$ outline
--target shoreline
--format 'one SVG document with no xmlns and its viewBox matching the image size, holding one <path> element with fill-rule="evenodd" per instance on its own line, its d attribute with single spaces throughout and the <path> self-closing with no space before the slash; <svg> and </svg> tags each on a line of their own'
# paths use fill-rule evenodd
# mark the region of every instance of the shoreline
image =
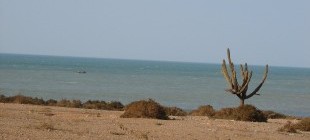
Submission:
<svg viewBox="0 0 310 140">
<path fill-rule="evenodd" d="M 51 99 L 45 100 L 41 98 L 26 96 L 20 94 L 13 96 L 6 96 L 2 94 L 0 94 L 0 103 L 7 103 L 28 104 L 32 105 L 49 106 L 63 107 L 74 108 L 89 109 L 104 110 L 124 111 L 126 104 L 125 105 L 118 101 L 114 101 L 94 100 L 88 100 L 84 102 L 81 102 L 83 101 L 77 99 L 71 100 L 66 99 L 58 100 Z M 270 110 L 260 110 L 264 112 L 267 119 L 274 118 L 273 116 L 276 116 L 276 118 L 287 118 L 300 119 L 305 118 L 310 116 L 302 116 L 304 117 L 298 116 L 294 116 L 280 113 Z M 176 106 L 163 106 L 165 109 L 170 110 L 170 109 L 175 107 L 176 111 L 186 113 L 185 116 L 191 115 L 190 112 L 194 111 L 197 109 L 189 110 L 185 110 Z M 199 107 L 204 106 L 203 104 Z M 269 115 L 274 115 L 272 116 Z"/>
<path fill-rule="evenodd" d="M 299 131 L 298 133 L 290 133 L 280 132 L 277 130 L 289 121 L 285 119 L 268 119 L 267 123 L 250 122 L 216 119 L 211 119 L 205 116 L 168 116 L 175 120 L 163 120 L 136 118 L 119 118 L 123 111 L 114 111 L 74 108 L 70 108 L 50 106 L 45 106 L 7 103 L 0 103 L 0 123 L 2 126 L 0 130 L 1 139 L 291 139 L 304 140 L 310 138 L 310 132 Z M 299 120 L 289 120 L 295 123 Z"/>
</svg>

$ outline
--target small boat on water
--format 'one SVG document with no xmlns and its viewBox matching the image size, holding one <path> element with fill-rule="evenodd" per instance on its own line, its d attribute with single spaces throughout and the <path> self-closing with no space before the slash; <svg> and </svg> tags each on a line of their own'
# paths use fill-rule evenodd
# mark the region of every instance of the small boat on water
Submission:
<svg viewBox="0 0 310 140">
<path fill-rule="evenodd" d="M 84 71 L 77 71 L 77 73 L 82 74 L 86 74 L 88 72 Z"/>
</svg>

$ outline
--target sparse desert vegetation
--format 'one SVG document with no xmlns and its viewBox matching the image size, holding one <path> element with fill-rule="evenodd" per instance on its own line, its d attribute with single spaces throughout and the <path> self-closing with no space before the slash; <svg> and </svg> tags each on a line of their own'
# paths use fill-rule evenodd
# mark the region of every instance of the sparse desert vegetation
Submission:
<svg viewBox="0 0 310 140">
<path fill-rule="evenodd" d="M 182 109 L 177 107 L 164 107 L 164 109 L 167 115 L 170 116 L 186 116 L 188 113 Z"/>
<path fill-rule="evenodd" d="M 21 95 L 10 96 L 0 95 L 0 102 L 5 103 L 9 103 L 28 104 L 36 105 L 53 106 L 65 107 L 78 108 L 94 109 L 107 110 L 122 110 L 124 109 L 124 105 L 121 103 L 116 101 L 108 102 L 96 100 L 89 100 L 83 103 L 82 101 L 78 100 L 73 100 L 63 99 L 59 101 L 52 99 L 46 100 L 40 99 L 36 97 L 32 97 Z"/>
<path fill-rule="evenodd" d="M 310 117 L 306 117 L 308 118 L 303 118 L 302 120 L 297 123 L 293 125 L 294 128 L 302 131 L 310 131 Z"/>
<path fill-rule="evenodd" d="M 63 99 L 59 101 L 53 99 L 45 100 L 35 97 L 35 98 L 22 95 L 10 96 L 0 95 L 0 102 L 5 103 L 31 104 L 36 105 L 65 107 L 76 108 L 94 109 L 101 110 L 126 110 L 122 117 L 129 118 L 127 117 L 144 118 L 167 119 L 169 118 L 166 116 L 185 116 L 189 115 L 196 116 L 207 116 L 211 118 L 220 119 L 236 120 L 241 121 L 265 122 L 269 119 L 295 119 L 298 117 L 289 116 L 279 113 L 272 111 L 262 111 L 251 105 L 246 105 L 242 107 L 232 108 L 223 108 L 219 110 L 215 110 L 211 105 L 205 105 L 201 106 L 194 110 L 189 113 L 180 108 L 176 107 L 165 107 L 151 99 L 147 100 L 136 101 L 129 104 L 125 107 L 121 102 L 116 101 L 108 102 L 96 100 L 89 100 L 83 103 L 79 100 L 71 100 Z M 53 115 L 48 113 L 47 113 L 47 115 Z"/>
<path fill-rule="evenodd" d="M 267 118 L 263 112 L 255 107 L 251 105 L 246 105 L 235 108 L 223 108 L 217 111 L 210 105 L 204 105 L 206 106 L 201 106 L 197 109 L 192 111 L 190 114 L 194 116 L 207 116 L 211 118 L 222 119 L 234 120 L 241 121 L 260 122 L 267 122 Z"/>
<path fill-rule="evenodd" d="M 297 133 L 289 134 L 286 132 L 279 132 L 278 129 L 285 125 L 288 120 L 284 119 L 271 119 L 266 123 L 247 122 L 221 119 L 211 119 L 205 116 L 176 116 L 175 119 L 169 121 L 165 120 L 134 118 L 120 118 L 124 111 L 113 111 L 76 108 L 66 108 L 54 106 L 42 106 L 22 104 L 0 103 L 0 124 L 2 124 L 0 131 L 0 139 L 86 139 L 144 139 L 161 139 L 165 140 L 189 139 L 267 139 L 309 140 L 310 134 L 296 128 Z M 300 120 L 290 120 L 293 125 L 300 123 L 305 123 Z M 54 115 L 44 115 L 48 113 Z"/>
<path fill-rule="evenodd" d="M 163 106 L 151 99 L 147 100 L 136 101 L 129 104 L 125 107 L 125 111 L 123 115 L 120 117 L 127 118 L 147 118 L 160 119 L 167 120 L 168 118 L 168 117 Z"/>
<path fill-rule="evenodd" d="M 216 112 L 211 105 L 204 105 L 199 107 L 197 108 L 199 109 L 193 110 L 194 111 L 190 112 L 190 115 L 195 116 L 206 116 L 210 117 L 214 116 Z"/>
<path fill-rule="evenodd" d="M 310 131 L 310 118 L 308 117 L 306 118 L 304 118 L 300 120 L 300 121 L 296 123 L 292 123 L 291 121 L 288 121 L 283 127 L 279 128 L 280 133 L 281 132 L 295 133 L 299 132 L 296 130 L 303 131 Z"/>
</svg>

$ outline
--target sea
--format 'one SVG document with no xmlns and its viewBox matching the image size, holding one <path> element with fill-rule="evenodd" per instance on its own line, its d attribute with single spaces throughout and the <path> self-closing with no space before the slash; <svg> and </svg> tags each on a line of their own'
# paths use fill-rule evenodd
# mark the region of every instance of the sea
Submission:
<svg viewBox="0 0 310 140">
<path fill-rule="evenodd" d="M 221 64 L 196 63 L 130 60 L 95 58 L 64 57 L 56 56 L 26 55 L 16 54 L 0 54 L 0 93 L 7 96 L 18 95 L 18 94 L 46 99 L 78 99 L 82 101 L 92 100 L 119 101 L 125 104 L 138 100 L 149 99 L 153 99 L 163 105 L 168 106 L 175 106 L 187 110 L 191 110 L 203 105 L 211 105 L 216 109 L 228 107 L 235 107 L 239 105 L 239 99 L 234 95 L 225 91 L 228 86 L 221 72 Z M 260 109 L 265 110 L 271 110 L 289 115 L 300 116 L 310 116 L 310 68 L 305 68 L 283 67 L 269 66 L 269 71 L 268 76 L 258 95 L 246 100 L 245 103 L 254 105 Z M 264 66 L 259 66 L 249 65 L 249 69 L 253 70 L 253 74 L 249 89 L 249 92 L 253 91 L 262 79 L 264 71 Z M 78 73 L 84 71 L 87 73 Z"/>
</svg>

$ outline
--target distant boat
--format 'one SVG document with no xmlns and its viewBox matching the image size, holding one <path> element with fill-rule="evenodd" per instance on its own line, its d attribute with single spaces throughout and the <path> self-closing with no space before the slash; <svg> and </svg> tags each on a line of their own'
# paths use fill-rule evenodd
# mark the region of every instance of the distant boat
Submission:
<svg viewBox="0 0 310 140">
<path fill-rule="evenodd" d="M 88 72 L 84 71 L 77 71 L 77 73 L 82 74 L 86 74 Z"/>
</svg>

